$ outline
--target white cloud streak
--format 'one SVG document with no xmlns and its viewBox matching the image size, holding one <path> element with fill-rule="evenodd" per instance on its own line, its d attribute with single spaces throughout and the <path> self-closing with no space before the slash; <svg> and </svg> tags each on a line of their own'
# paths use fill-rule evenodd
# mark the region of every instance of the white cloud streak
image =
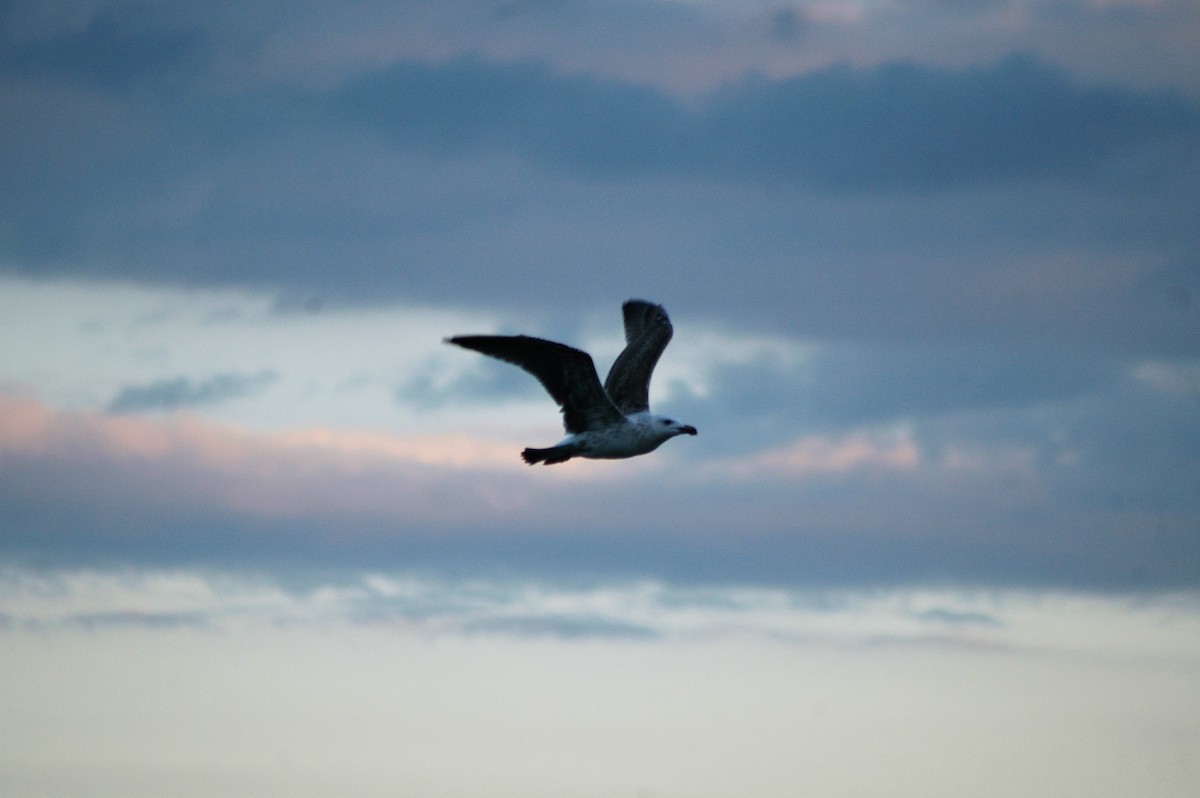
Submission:
<svg viewBox="0 0 1200 798">
<path fill-rule="evenodd" d="M 866 591 L 847 588 L 776 588 L 722 583 L 678 584 L 656 580 L 554 580 L 505 577 L 453 577 L 404 572 L 372 571 L 343 575 L 297 572 L 291 581 L 239 571 L 118 568 L 33 569 L 9 565 L 0 568 L 0 615 L 8 632 L 49 633 L 75 630 L 196 628 L 224 634 L 274 627 L 321 629 L 356 626 L 385 629 L 422 640 L 477 635 L 574 641 L 622 639 L 663 643 L 756 640 L 807 648 L 872 648 L 909 645 L 1138 660 L 1144 658 L 1200 667 L 1200 595 L 1186 591 L 1130 596 L 1006 589 L 899 588 Z"/>
</svg>

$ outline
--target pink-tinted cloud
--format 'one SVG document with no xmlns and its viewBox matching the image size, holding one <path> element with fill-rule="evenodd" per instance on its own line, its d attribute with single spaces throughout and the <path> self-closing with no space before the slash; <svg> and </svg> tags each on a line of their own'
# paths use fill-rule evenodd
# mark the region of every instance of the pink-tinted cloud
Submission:
<svg viewBox="0 0 1200 798">
<path fill-rule="evenodd" d="M 399 517 L 409 520 L 464 520 L 521 505 L 523 495 L 515 443 L 475 439 L 460 435 L 396 437 L 378 433 L 343 433 L 314 428 L 274 436 L 207 424 L 184 414 L 163 421 L 51 410 L 33 399 L 0 397 L 0 471 L 34 463 L 71 474 L 70 481 L 41 487 L 64 496 L 123 499 L 152 503 L 223 509 L 260 517 L 335 516 Z"/>
<path fill-rule="evenodd" d="M 832 475 L 856 472 L 906 472 L 916 470 L 922 463 L 921 451 L 911 432 L 903 430 L 885 434 L 857 432 L 838 437 L 819 435 L 806 436 L 783 446 L 721 464 L 721 470 L 741 476 L 771 476 L 783 479 L 792 479 L 815 475 Z"/>
</svg>

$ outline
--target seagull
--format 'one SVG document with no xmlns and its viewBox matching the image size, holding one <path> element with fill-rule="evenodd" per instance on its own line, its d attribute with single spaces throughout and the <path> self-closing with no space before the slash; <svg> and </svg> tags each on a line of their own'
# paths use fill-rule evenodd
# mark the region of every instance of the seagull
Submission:
<svg viewBox="0 0 1200 798">
<path fill-rule="evenodd" d="M 649 412 L 648 389 L 653 370 L 674 332 L 663 306 L 634 298 L 622 305 L 626 346 L 613 364 L 602 386 L 590 354 L 561 343 L 528 336 L 463 335 L 444 339 L 449 343 L 517 365 L 537 378 L 561 408 L 567 437 L 550 448 L 525 448 L 521 455 L 526 464 L 558 464 L 576 457 L 599 459 L 622 459 L 649 453 L 676 435 L 697 435 L 697 428 Z"/>
</svg>

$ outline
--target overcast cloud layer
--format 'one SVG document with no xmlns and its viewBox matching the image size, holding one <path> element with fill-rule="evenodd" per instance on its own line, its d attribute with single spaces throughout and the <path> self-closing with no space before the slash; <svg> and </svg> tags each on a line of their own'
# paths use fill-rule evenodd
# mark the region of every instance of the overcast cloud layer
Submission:
<svg viewBox="0 0 1200 798">
<path fill-rule="evenodd" d="M 115 5 L 56 18 L 32 4 L 7 3 L 2 98 L 5 106 L 2 252 L 10 272 L 278 289 L 298 299 L 416 301 L 565 311 L 613 302 L 634 289 L 737 323 L 821 336 L 995 337 L 1195 354 L 1195 328 L 1179 318 L 1178 303 L 1194 292 L 1200 111 L 1187 69 L 1168 81 L 1118 81 L 1037 42 L 1046 25 L 1066 13 L 1079 26 L 1078 41 L 1148 18 L 1197 28 L 1195 5 L 1057 3 L 984 4 L 939 17 L 905 4 L 842 4 L 846 19 L 798 7 L 793 37 L 772 37 L 781 10 L 752 4 L 447 4 L 440 9 L 360 6 L 336 24 L 299 4 L 251 20 L 192 15 L 173 4 Z M 859 28 L 864 37 L 909 25 L 994 27 L 1005 12 L 1029 18 L 1008 33 L 1009 49 L 972 60 L 891 51 L 873 58 L 829 49 L 828 38 Z M 682 95 L 656 62 L 673 56 L 708 76 Z M 644 53 L 645 14 L 677 52 Z M 771 53 L 810 54 L 822 61 L 782 71 Z M 573 42 L 600 15 L 609 36 Z M 1172 62 L 1182 57 L 1167 46 L 1158 56 Z M 313 53 L 300 68 L 295 47 Z"/>
</svg>

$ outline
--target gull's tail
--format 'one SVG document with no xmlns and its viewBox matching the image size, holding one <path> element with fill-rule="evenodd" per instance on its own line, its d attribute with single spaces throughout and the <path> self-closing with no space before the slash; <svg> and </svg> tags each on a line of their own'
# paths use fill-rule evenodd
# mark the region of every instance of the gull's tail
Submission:
<svg viewBox="0 0 1200 798">
<path fill-rule="evenodd" d="M 573 447 L 568 444 L 543 449 L 529 448 L 524 449 L 521 455 L 524 461 L 530 465 L 541 463 L 548 465 L 565 462 L 574 455 Z"/>
</svg>

